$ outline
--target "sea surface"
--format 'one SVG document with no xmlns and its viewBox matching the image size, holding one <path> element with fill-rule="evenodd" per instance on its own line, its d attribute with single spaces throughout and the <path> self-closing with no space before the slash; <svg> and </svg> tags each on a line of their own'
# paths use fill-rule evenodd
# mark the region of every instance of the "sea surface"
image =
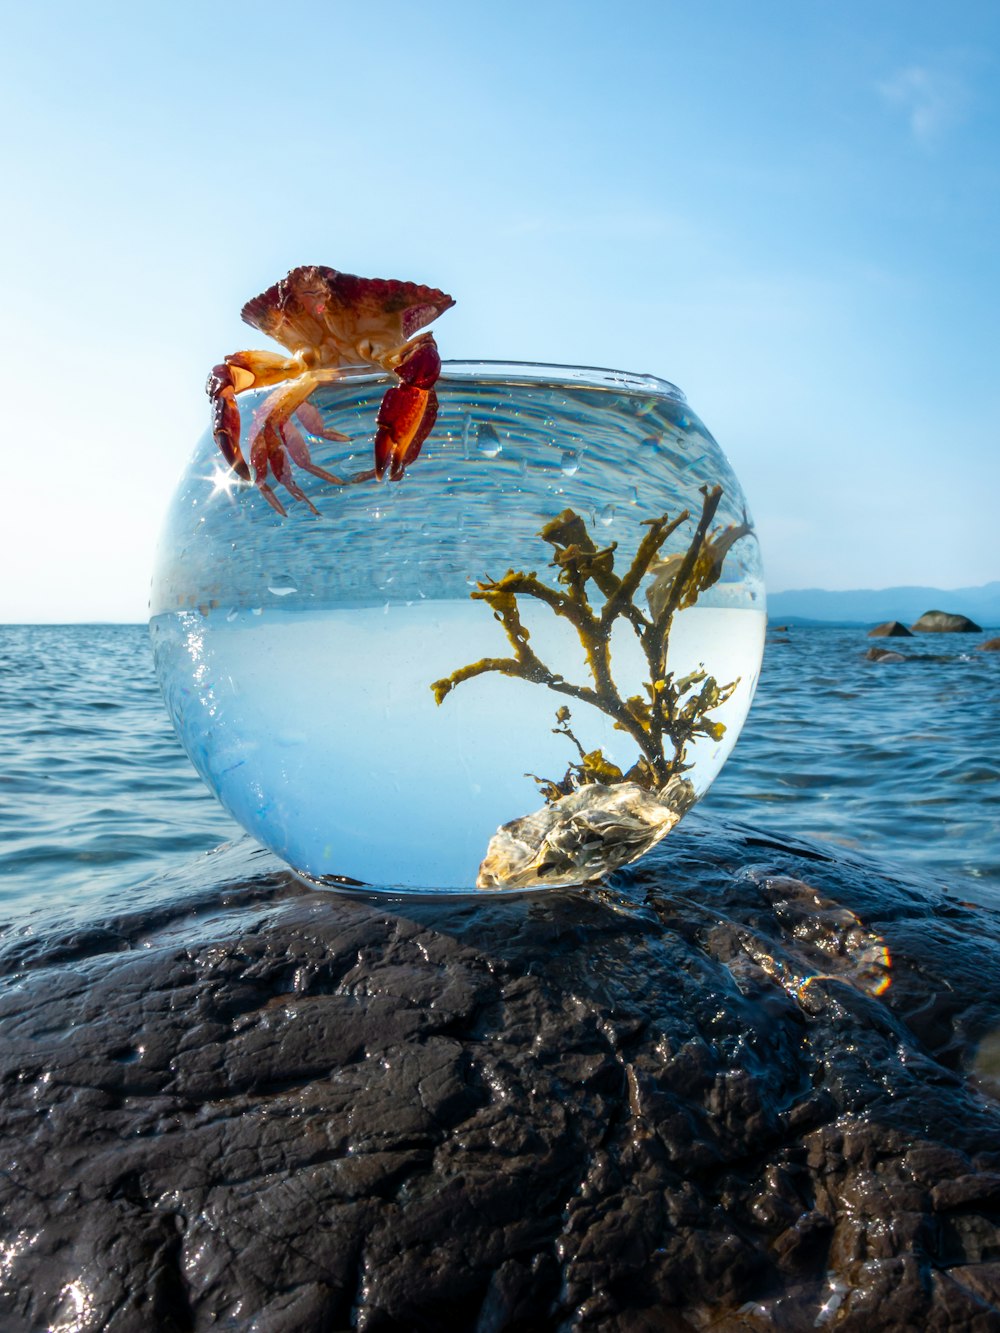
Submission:
<svg viewBox="0 0 1000 1333">
<path fill-rule="evenodd" d="M 956 896 L 1000 908 L 1000 653 L 973 651 L 988 634 L 923 636 L 901 640 L 868 640 L 863 629 L 799 628 L 769 634 L 758 692 L 735 753 L 699 809 L 773 831 L 824 839 L 934 880 Z M 175 868 L 192 855 L 243 834 L 199 779 L 173 734 L 153 672 L 148 633 L 144 626 L 0 626 L 0 923 L 34 912 L 92 905 L 94 912 L 148 878 Z M 907 655 L 903 663 L 873 663 L 863 656 L 873 643 Z"/>
</svg>

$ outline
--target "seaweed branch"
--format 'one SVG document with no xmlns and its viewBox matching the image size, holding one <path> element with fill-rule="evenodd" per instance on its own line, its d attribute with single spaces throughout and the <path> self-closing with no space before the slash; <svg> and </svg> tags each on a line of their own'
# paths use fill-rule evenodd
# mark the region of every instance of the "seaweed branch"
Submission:
<svg viewBox="0 0 1000 1333">
<path fill-rule="evenodd" d="M 686 746 L 701 734 L 719 740 L 725 727 L 707 716 L 731 696 L 739 680 L 722 686 L 702 669 L 676 680 L 666 669 L 670 632 L 676 612 L 694 605 L 702 592 L 718 580 L 729 547 L 750 530 L 746 521 L 710 536 L 709 529 L 722 497 L 722 487 L 702 488 L 703 505 L 687 550 L 661 560 L 660 551 L 671 535 L 692 517 L 688 510 L 651 520 L 628 569 L 621 577 L 613 570 L 616 544 L 598 549 L 580 516 L 569 508 L 541 529 L 540 537 L 552 547 L 557 587 L 541 582 L 536 573 L 510 570 L 500 579 L 480 582 L 470 596 L 487 604 L 504 630 L 514 656 L 481 658 L 430 685 L 439 706 L 456 686 L 481 674 L 496 673 L 536 683 L 599 709 L 634 740 L 641 755 L 625 774 L 598 750 L 588 752 L 568 725 L 571 711 L 564 705 L 557 710 L 555 732 L 568 737 L 580 755 L 561 781 L 535 778 L 549 801 L 589 783 L 633 781 L 647 790 L 659 790 L 686 769 Z M 544 664 L 531 648 L 517 601 L 530 596 L 574 626 L 593 684 L 571 684 Z M 613 628 L 620 619 L 629 622 L 650 667 L 645 694 L 623 698 L 613 677 L 610 647 Z M 635 600 L 645 576 L 654 575 L 646 593 L 650 614 L 644 614 Z M 600 611 L 595 611 L 588 588 L 591 583 L 605 599 Z"/>
</svg>

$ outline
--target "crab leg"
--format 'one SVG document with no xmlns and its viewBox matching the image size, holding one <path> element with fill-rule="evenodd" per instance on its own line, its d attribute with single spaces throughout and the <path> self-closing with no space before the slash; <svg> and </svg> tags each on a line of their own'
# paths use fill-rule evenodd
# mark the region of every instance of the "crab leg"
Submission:
<svg viewBox="0 0 1000 1333">
<path fill-rule="evenodd" d="M 286 510 L 266 478 L 269 470 L 279 484 L 283 485 L 294 498 L 304 502 L 313 513 L 318 515 L 319 511 L 295 480 L 289 456 L 294 460 L 299 444 L 308 459 L 308 451 L 298 429 L 290 422 L 285 422 L 281 430 L 272 422 L 267 420 L 255 437 L 251 453 L 256 485 L 267 501 L 280 515 L 287 516 Z M 312 464 L 309 459 L 308 469 L 328 480 L 342 485 L 342 480 Z M 296 446 L 292 445 L 290 436 L 297 438 Z"/>
<path fill-rule="evenodd" d="M 351 437 L 343 433 L 326 426 L 318 409 L 313 402 L 305 401 L 299 405 L 294 414 L 309 433 L 315 437 L 338 442 L 349 442 Z"/>
<path fill-rule="evenodd" d="M 312 456 L 299 428 L 292 419 L 281 424 L 277 430 L 291 459 L 305 472 L 311 472 L 314 477 L 323 477 L 323 481 L 330 481 L 338 487 L 345 487 L 347 481 L 324 468 L 318 467 L 312 460 Z M 323 440 L 350 440 L 351 436 L 341 435 L 340 431 L 333 431 L 327 435 L 323 435 Z M 309 435 L 318 435 L 311 427 L 307 427 Z M 301 407 L 296 415 L 301 421 Z"/>
<path fill-rule="evenodd" d="M 305 401 L 318 385 L 331 377 L 329 371 L 305 375 L 269 396 L 257 410 L 249 439 L 255 483 L 271 506 L 283 516 L 286 512 L 267 481 L 268 472 L 296 498 L 305 502 L 314 512 L 318 512 L 294 480 L 289 457 L 306 471 L 336 485 L 347 484 L 344 479 L 322 468 L 312 460 L 307 443 L 291 417 L 296 414 L 307 423 L 307 429 L 326 438 L 343 441 L 350 438 L 325 427 L 316 408 Z M 318 430 L 312 431 L 312 425 L 318 425 Z"/>
<path fill-rule="evenodd" d="M 291 493 L 291 487 L 287 483 L 292 480 L 290 466 L 286 457 L 283 443 L 275 428 L 266 422 L 255 436 L 250 452 L 250 459 L 254 474 L 255 485 L 271 507 L 280 515 L 287 516 L 287 512 L 268 480 L 269 471 L 279 484 L 285 484 Z"/>
</svg>

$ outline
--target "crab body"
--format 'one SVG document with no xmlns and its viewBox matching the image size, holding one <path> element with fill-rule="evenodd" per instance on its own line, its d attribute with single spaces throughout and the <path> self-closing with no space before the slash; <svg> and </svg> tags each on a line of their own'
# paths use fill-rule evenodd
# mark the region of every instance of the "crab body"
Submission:
<svg viewBox="0 0 1000 1333">
<path fill-rule="evenodd" d="M 290 355 L 252 350 L 234 353 L 213 368 L 206 387 L 213 406 L 213 435 L 226 461 L 244 480 L 251 477 L 271 505 L 282 515 L 286 511 L 274 491 L 272 480 L 314 509 L 294 478 L 293 465 L 338 485 L 384 477 L 397 481 L 417 456 L 436 419 L 437 397 L 434 388 L 442 366 L 433 334 L 419 331 L 455 303 L 451 297 L 437 289 L 405 281 L 362 278 L 322 266 L 301 266 L 243 307 L 242 320 L 279 342 Z M 373 468 L 346 480 L 314 464 L 300 426 L 315 437 L 342 441 L 349 438 L 326 427 L 318 410 L 309 400 L 316 388 L 337 379 L 345 368 L 368 364 L 393 372 L 398 382 L 386 391 L 377 415 Z M 249 437 L 249 466 L 241 447 L 241 418 L 236 396 L 248 389 L 281 385 L 256 409 Z"/>
</svg>

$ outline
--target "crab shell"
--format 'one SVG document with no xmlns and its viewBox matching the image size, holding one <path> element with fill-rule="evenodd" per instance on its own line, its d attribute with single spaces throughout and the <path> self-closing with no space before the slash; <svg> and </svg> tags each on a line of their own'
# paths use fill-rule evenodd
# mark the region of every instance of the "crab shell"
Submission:
<svg viewBox="0 0 1000 1333">
<path fill-rule="evenodd" d="M 375 363 L 392 370 L 394 363 L 404 358 L 406 341 L 456 303 L 453 298 L 438 289 L 402 280 L 363 278 L 323 266 L 300 266 L 242 307 L 241 318 L 299 356 L 308 369 L 325 369 Z"/>
</svg>

